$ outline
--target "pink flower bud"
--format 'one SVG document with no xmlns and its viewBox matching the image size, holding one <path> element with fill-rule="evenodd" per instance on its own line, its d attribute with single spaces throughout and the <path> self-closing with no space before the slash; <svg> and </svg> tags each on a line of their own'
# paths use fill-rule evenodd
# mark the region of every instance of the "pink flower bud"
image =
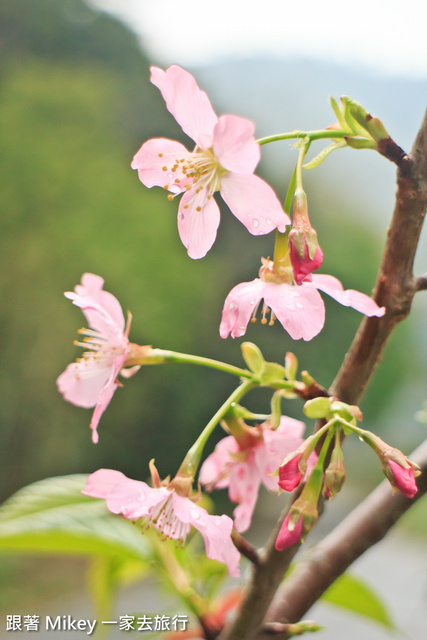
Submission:
<svg viewBox="0 0 427 640">
<path fill-rule="evenodd" d="M 289 529 L 289 524 L 290 514 L 289 512 L 283 523 L 276 540 L 275 547 L 279 552 L 291 546 L 300 541 L 303 533 L 303 517 L 301 516 L 295 524 L 292 530 Z"/>
<path fill-rule="evenodd" d="M 301 257 L 300 253 L 295 247 L 293 243 L 290 243 L 290 258 L 293 269 L 294 277 L 296 284 L 300 285 L 304 282 L 312 282 L 311 273 L 316 270 L 321 266 L 323 258 L 323 253 L 319 245 L 318 246 L 312 259 L 310 257 L 307 242 L 305 242 L 304 249 L 304 257 Z"/>
<path fill-rule="evenodd" d="M 407 498 L 413 498 L 419 489 L 416 486 L 414 470 L 412 466 L 406 467 L 402 466 L 394 460 L 388 459 L 388 465 L 390 473 L 387 475 L 392 485 L 404 494 Z"/>
<path fill-rule="evenodd" d="M 281 466 L 279 468 L 279 478 L 278 483 L 281 488 L 286 491 L 293 491 L 300 483 L 304 474 L 300 470 L 299 465 L 302 458 L 302 454 L 300 453 L 286 462 Z"/>
</svg>

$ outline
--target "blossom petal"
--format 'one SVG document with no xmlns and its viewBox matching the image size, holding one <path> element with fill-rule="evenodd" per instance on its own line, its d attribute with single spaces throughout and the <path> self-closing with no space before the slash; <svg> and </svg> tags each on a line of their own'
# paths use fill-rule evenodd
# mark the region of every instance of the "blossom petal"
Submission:
<svg viewBox="0 0 427 640">
<path fill-rule="evenodd" d="M 233 521 L 226 515 L 218 516 L 208 514 L 206 510 L 195 504 L 187 498 L 182 497 L 174 492 L 173 496 L 174 510 L 177 516 L 182 522 L 190 524 L 198 530 L 202 535 L 205 541 L 206 553 L 209 558 L 225 563 L 227 565 L 230 576 L 235 577 L 239 577 L 240 573 L 239 568 L 240 555 L 233 543 L 231 539 L 231 534 L 233 526 Z"/>
<path fill-rule="evenodd" d="M 254 171 L 260 159 L 260 148 L 254 137 L 255 126 L 250 120 L 232 115 L 226 115 L 220 117 L 214 129 L 213 140 L 213 150 L 221 166 L 229 171 L 244 174 L 252 174 Z"/>
<path fill-rule="evenodd" d="M 90 427 L 92 430 L 92 442 L 97 443 L 99 438 L 98 437 L 97 428 L 102 415 L 108 406 L 118 386 L 117 379 L 120 371 L 123 366 L 127 356 L 127 351 L 125 353 L 115 358 L 112 368 L 110 370 L 110 376 L 102 388 L 98 396 L 95 408 L 91 420 Z"/>
<path fill-rule="evenodd" d="M 67 292 L 63 295 L 72 300 L 75 305 L 81 308 L 91 328 L 103 334 L 107 339 L 121 343 L 123 340 L 123 333 L 125 326 L 125 319 L 120 304 L 115 296 L 108 292 L 103 290 L 104 281 L 101 277 L 91 273 L 86 273 L 82 276 L 81 283 L 75 287 L 75 292 Z"/>
<path fill-rule="evenodd" d="M 258 496 L 261 479 L 260 475 L 254 460 L 253 452 L 249 452 L 245 461 L 236 463 L 233 467 L 230 478 L 229 492 L 229 496 L 232 501 L 239 503 L 233 512 L 234 520 L 234 527 L 238 532 L 242 533 L 249 528 Z"/>
<path fill-rule="evenodd" d="M 290 219 L 283 209 L 273 190 L 267 183 L 257 176 L 253 175 L 244 175 L 232 172 L 222 176 L 220 184 L 220 193 L 232 212 L 252 235 L 261 235 L 269 233 L 277 228 L 281 232 L 286 231 L 286 225 L 290 223 Z"/>
<path fill-rule="evenodd" d="M 166 103 L 167 108 L 187 135 L 191 137 L 201 148 L 205 149 L 211 147 L 214 127 L 217 121 L 217 117 L 206 93 L 199 88 L 194 78 L 190 73 L 178 66 L 174 65 L 164 71 L 155 67 L 151 67 L 151 82 L 158 87 Z"/>
<path fill-rule="evenodd" d="M 220 327 L 220 337 L 225 338 L 231 333 L 232 338 L 239 337 L 244 335 L 252 313 L 259 303 L 263 295 L 264 283 L 258 278 L 250 282 L 241 283 L 232 289 L 225 300 Z"/>
<path fill-rule="evenodd" d="M 147 187 L 160 186 L 176 193 L 181 190 L 173 187 L 177 180 L 183 180 L 186 176 L 179 170 L 180 164 L 176 170 L 172 172 L 172 167 L 177 166 L 177 161 L 188 156 L 189 153 L 182 143 L 162 138 L 146 141 L 135 155 L 131 164 L 132 169 L 137 169 L 140 181 Z"/>
<path fill-rule="evenodd" d="M 295 340 L 302 338 L 307 341 L 311 339 L 320 332 L 323 327 L 325 319 L 325 310 L 323 301 L 320 295 L 314 287 L 309 283 L 304 283 L 298 287 L 286 284 L 269 283 L 264 283 L 263 291 L 263 295 L 265 302 L 272 310 L 284 328 L 290 335 Z"/>
<path fill-rule="evenodd" d="M 108 469 L 101 469 L 88 476 L 86 486 L 82 493 L 89 496 L 97 498 L 105 498 L 114 486 L 127 479 L 125 475 L 119 471 Z"/>
<path fill-rule="evenodd" d="M 254 452 L 256 463 L 260 471 L 262 482 L 267 489 L 271 491 L 277 490 L 278 486 L 278 477 L 270 475 L 276 470 L 284 458 L 287 455 L 298 448 L 303 443 L 302 436 L 305 429 L 304 423 L 295 419 L 283 416 L 280 421 L 279 427 L 274 430 L 269 428 L 263 430 L 264 443 L 254 448 Z"/>
<path fill-rule="evenodd" d="M 82 358 L 79 362 L 72 363 L 68 365 L 63 373 L 58 377 L 57 382 L 58 390 L 63 396 L 65 400 L 77 406 L 85 408 L 91 408 L 95 406 L 99 395 L 104 386 L 110 378 L 111 370 L 111 366 L 101 360 L 87 359 Z"/>
<path fill-rule="evenodd" d="M 178 228 L 181 240 L 187 249 L 188 254 L 191 258 L 196 259 L 204 257 L 214 243 L 220 220 L 220 211 L 218 206 L 213 197 L 209 197 L 205 188 L 196 193 L 196 189 L 191 189 L 186 192 L 181 199 L 178 214 Z"/>
<path fill-rule="evenodd" d="M 202 464 L 199 475 L 199 481 L 203 486 L 210 485 L 218 489 L 229 487 L 229 475 L 231 467 L 234 463 L 233 455 L 239 451 L 239 446 L 236 440 L 233 436 L 226 436 L 218 442 L 212 454 L 210 454 Z"/>
<path fill-rule="evenodd" d="M 375 316 L 380 317 L 385 314 L 385 307 L 379 307 L 374 300 L 365 294 L 352 289 L 344 290 L 342 285 L 338 279 L 330 275 L 318 274 L 312 276 L 312 281 L 314 286 L 332 297 L 344 306 L 349 306 L 362 313 L 368 316 Z"/>
</svg>

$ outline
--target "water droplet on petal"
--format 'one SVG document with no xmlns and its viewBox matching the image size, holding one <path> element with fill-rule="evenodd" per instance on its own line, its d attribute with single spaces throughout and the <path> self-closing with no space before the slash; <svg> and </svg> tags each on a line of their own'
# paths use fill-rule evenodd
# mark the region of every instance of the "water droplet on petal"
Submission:
<svg viewBox="0 0 427 640">
<path fill-rule="evenodd" d="M 296 307 L 300 309 L 304 308 L 303 307 L 303 304 L 301 302 L 297 301 L 296 303 Z"/>
<path fill-rule="evenodd" d="M 269 218 L 267 218 L 266 222 L 268 225 L 272 225 L 273 223 L 271 219 Z"/>
<path fill-rule="evenodd" d="M 194 506 L 190 507 L 190 514 L 192 518 L 192 519 L 196 520 L 200 519 L 200 513 L 198 509 Z"/>
<path fill-rule="evenodd" d="M 178 215 L 178 219 L 181 220 L 185 219 L 183 218 L 185 217 L 183 212 L 180 212 Z"/>
<path fill-rule="evenodd" d="M 259 227 L 259 221 L 258 219 L 254 219 L 253 221 L 253 225 L 255 228 Z"/>
</svg>

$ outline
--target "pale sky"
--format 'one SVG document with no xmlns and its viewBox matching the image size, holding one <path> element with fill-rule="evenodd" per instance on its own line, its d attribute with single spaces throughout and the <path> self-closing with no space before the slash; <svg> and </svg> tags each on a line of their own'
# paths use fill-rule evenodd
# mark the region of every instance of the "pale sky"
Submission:
<svg viewBox="0 0 427 640">
<path fill-rule="evenodd" d="M 374 73 L 390 74 L 422 79 L 427 77 L 427 0 L 293 0 L 195 0 L 188 2 L 176 0 L 90 0 L 93 5 L 107 10 L 121 18 L 142 37 L 148 55 L 157 63 L 166 65 L 174 63 L 193 67 L 231 56 L 245 57 L 263 55 L 311 57 L 368 68 Z"/>
</svg>

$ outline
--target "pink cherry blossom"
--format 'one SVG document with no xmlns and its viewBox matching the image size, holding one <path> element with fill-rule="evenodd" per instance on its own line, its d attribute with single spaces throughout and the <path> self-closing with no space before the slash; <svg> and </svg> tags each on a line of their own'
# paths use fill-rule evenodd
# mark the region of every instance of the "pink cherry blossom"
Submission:
<svg viewBox="0 0 427 640">
<path fill-rule="evenodd" d="M 279 552 L 291 546 L 300 541 L 303 533 L 303 520 L 302 515 L 299 519 L 294 526 L 294 528 L 290 531 L 289 525 L 290 513 L 288 513 L 282 525 L 276 540 L 275 547 Z"/>
<path fill-rule="evenodd" d="M 414 497 L 418 490 L 415 479 L 414 470 L 412 466 L 406 467 L 391 459 L 388 459 L 388 464 L 392 477 L 390 479 L 395 487 L 407 497 L 412 499 Z"/>
<path fill-rule="evenodd" d="M 185 132 L 197 145 L 189 152 L 181 143 L 163 138 L 152 139 L 144 143 L 133 159 L 132 168 L 138 170 L 139 179 L 147 187 L 159 186 L 171 192 L 169 199 L 178 194 L 184 194 L 178 208 L 178 228 L 181 239 L 191 258 L 201 258 L 208 252 L 215 240 L 220 220 L 220 211 L 212 195 L 218 190 L 232 212 L 253 235 L 265 234 L 275 229 L 284 231 L 290 220 L 283 210 L 271 187 L 253 173 L 260 159 L 260 148 L 254 137 L 254 126 L 251 121 L 232 115 L 217 117 L 205 92 L 201 91 L 192 75 L 175 64 L 164 71 L 153 66 L 151 70 L 151 82 L 160 89 L 168 109 Z"/>
<path fill-rule="evenodd" d="M 384 315 L 385 307 L 379 307 L 369 296 L 354 290 L 344 290 L 338 279 L 329 275 L 312 275 L 312 282 L 303 281 L 299 287 L 291 282 L 281 282 L 269 281 L 268 272 L 272 267 L 272 261 L 266 261 L 260 271 L 261 277 L 235 286 L 225 300 L 220 327 L 220 336 L 225 339 L 230 333 L 233 338 L 243 336 L 250 320 L 255 318 L 256 311 L 263 298 L 262 322 L 267 323 L 266 314 L 271 310 L 271 325 L 276 317 L 293 339 L 310 340 L 320 332 L 323 327 L 325 319 L 325 307 L 318 289 L 326 293 L 345 306 L 350 306 L 366 315 L 380 317 Z"/>
<path fill-rule="evenodd" d="M 234 525 L 237 531 L 244 532 L 249 528 L 261 483 L 270 491 L 278 490 L 277 477 L 271 476 L 285 456 L 299 447 L 302 442 L 302 436 L 305 426 L 303 422 L 287 417 L 282 417 L 278 429 L 272 430 L 266 422 L 258 428 L 258 438 L 254 438 L 253 445 L 242 450 L 234 436 L 227 436 L 218 443 L 213 453 L 206 459 L 201 468 L 199 478 L 200 483 L 210 488 L 228 488 L 230 500 L 239 504 L 234 511 Z"/>
<path fill-rule="evenodd" d="M 190 498 L 178 494 L 175 489 L 162 486 L 151 488 L 144 482 L 130 479 L 118 471 L 107 469 L 100 469 L 88 477 L 87 484 L 83 493 L 92 497 L 105 499 L 107 507 L 113 514 L 121 513 L 125 518 L 135 521 L 140 520 L 142 525 L 147 528 L 152 525 L 162 532 L 166 538 L 171 538 L 183 544 L 192 526 L 198 530 L 204 538 L 207 557 L 226 563 L 230 576 L 238 577 L 240 555 L 230 538 L 233 525 L 232 519 L 227 516 L 209 515 L 206 510 L 194 503 Z"/>
<path fill-rule="evenodd" d="M 78 332 L 86 337 L 76 344 L 88 350 L 75 362 L 69 365 L 57 380 L 58 389 L 63 395 L 64 399 L 80 407 L 89 408 L 95 407 L 90 425 L 92 432 L 92 439 L 94 443 L 98 442 L 97 428 L 101 417 L 118 386 L 117 377 L 122 370 L 129 352 L 128 328 L 125 330 L 125 321 L 121 307 L 117 299 L 110 293 L 103 290 L 104 279 L 91 273 L 86 273 L 82 276 L 81 283 L 75 287 L 75 292 L 66 292 L 65 296 L 73 301 L 75 305 L 81 308 L 89 324 L 89 329 L 82 329 Z M 132 375 L 139 367 L 127 370 L 127 376 Z"/>
</svg>

